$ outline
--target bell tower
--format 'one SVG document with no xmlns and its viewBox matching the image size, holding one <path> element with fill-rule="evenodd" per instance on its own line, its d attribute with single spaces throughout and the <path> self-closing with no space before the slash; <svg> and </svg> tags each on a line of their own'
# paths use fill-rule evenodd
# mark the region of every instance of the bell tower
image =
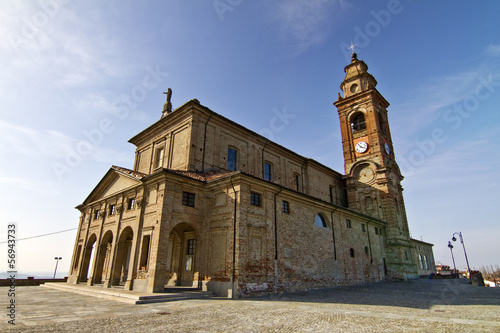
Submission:
<svg viewBox="0 0 500 333">
<path fill-rule="evenodd" d="M 373 76 L 367 72 L 368 67 L 364 61 L 358 59 L 353 51 L 351 63 L 344 68 L 346 75 L 340 86 L 344 97 L 339 93 L 337 101 L 333 104 L 338 108 L 341 129 L 347 192 L 349 208 L 387 222 L 385 229 L 386 253 L 385 261 L 388 278 L 399 279 L 413 278 L 417 276 L 417 263 L 412 262 L 412 248 L 403 198 L 401 182 L 403 178 L 395 159 L 388 120 L 387 108 L 389 104 L 376 88 L 377 82 Z"/>
</svg>

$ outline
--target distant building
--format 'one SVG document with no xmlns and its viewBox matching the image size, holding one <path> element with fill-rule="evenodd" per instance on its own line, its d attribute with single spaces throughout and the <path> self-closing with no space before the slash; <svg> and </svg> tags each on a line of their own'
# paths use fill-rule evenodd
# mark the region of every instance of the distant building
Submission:
<svg viewBox="0 0 500 333">
<path fill-rule="evenodd" d="M 456 274 L 460 273 L 456 270 L 447 265 L 446 265 L 439 264 L 435 266 L 437 276 L 438 275 L 449 275 Z"/>
<path fill-rule="evenodd" d="M 81 215 L 68 282 L 109 286 L 122 286 L 128 290 L 163 292 L 165 285 L 195 286 L 222 296 L 240 297 L 251 294 L 280 292 L 381 280 L 415 278 L 431 271 L 434 264 L 431 244 L 410 239 L 401 184 L 402 176 L 395 158 L 387 112 L 389 104 L 376 88 L 377 80 L 367 72 L 368 66 L 353 53 L 352 63 L 345 67 L 346 76 L 341 86 L 343 93 L 335 103 L 340 119 L 346 173 L 340 173 L 318 162 L 300 155 L 226 118 L 193 100 L 172 111 L 169 91 L 161 119 L 128 141 L 137 146 L 133 170 L 112 166 L 79 208 Z M 420 253 L 428 260 L 420 260 Z"/>
<path fill-rule="evenodd" d="M 434 258 L 433 253 L 432 244 L 415 239 L 411 239 L 415 247 L 412 253 L 413 259 L 417 264 L 418 274 L 421 276 L 428 276 L 431 274 L 436 273 L 436 267 Z"/>
</svg>

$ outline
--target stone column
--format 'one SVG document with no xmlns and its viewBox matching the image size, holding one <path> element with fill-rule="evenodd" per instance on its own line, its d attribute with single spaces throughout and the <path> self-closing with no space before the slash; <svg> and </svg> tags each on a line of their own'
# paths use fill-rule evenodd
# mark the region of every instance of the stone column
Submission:
<svg viewBox="0 0 500 333">
<path fill-rule="evenodd" d="M 112 242 L 112 246 L 109 261 L 106 277 L 104 283 L 104 287 L 107 288 L 111 287 L 113 278 L 113 272 L 116 259 L 116 255 L 118 246 L 119 234 L 122 217 L 124 204 L 124 195 L 121 199 L 121 204 L 117 204 L 116 210 L 120 215 L 117 222 L 116 227 L 114 231 L 114 241 Z"/>
</svg>

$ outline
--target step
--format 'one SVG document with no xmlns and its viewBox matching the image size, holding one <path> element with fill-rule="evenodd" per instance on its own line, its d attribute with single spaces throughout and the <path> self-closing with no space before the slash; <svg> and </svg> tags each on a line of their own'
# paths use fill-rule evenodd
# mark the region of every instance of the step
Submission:
<svg viewBox="0 0 500 333">
<path fill-rule="evenodd" d="M 175 289 L 175 292 L 159 293 L 145 293 L 125 290 L 119 287 L 105 288 L 102 286 L 89 286 L 85 284 L 52 283 L 46 283 L 41 285 L 41 287 L 49 288 L 101 298 L 133 304 L 143 304 L 174 301 L 192 299 L 199 299 L 211 297 L 213 293 L 200 291 L 196 289 L 184 290 Z"/>
<path fill-rule="evenodd" d="M 199 291 L 201 290 L 196 287 L 182 286 L 170 286 L 166 285 L 164 289 L 164 292 L 194 292 Z"/>
</svg>

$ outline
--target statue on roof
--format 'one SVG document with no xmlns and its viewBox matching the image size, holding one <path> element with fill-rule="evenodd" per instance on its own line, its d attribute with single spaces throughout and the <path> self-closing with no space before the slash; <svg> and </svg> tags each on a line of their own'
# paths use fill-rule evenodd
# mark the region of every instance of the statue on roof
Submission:
<svg viewBox="0 0 500 333">
<path fill-rule="evenodd" d="M 167 99 L 165 104 L 164 105 L 162 115 L 163 118 L 166 115 L 171 113 L 172 111 L 172 105 L 171 100 L 172 92 L 171 88 L 168 88 L 167 92 L 162 92 L 167 95 Z"/>
</svg>

